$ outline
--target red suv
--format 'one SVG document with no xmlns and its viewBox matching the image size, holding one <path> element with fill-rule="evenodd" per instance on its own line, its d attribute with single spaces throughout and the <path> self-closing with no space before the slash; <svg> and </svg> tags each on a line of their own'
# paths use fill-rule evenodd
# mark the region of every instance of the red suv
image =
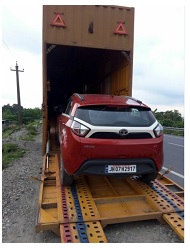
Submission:
<svg viewBox="0 0 190 248">
<path fill-rule="evenodd" d="M 84 174 L 96 174 L 109 176 L 126 177 L 134 175 L 138 176 L 145 181 L 151 181 L 156 179 L 158 173 L 161 169 L 163 164 L 163 127 L 156 119 L 150 108 L 138 100 L 127 96 L 102 95 L 98 94 L 79 94 L 75 93 L 70 98 L 65 111 L 60 114 L 57 119 L 57 131 L 60 147 L 60 163 L 61 183 L 64 185 L 71 185 L 73 182 L 73 176 Z"/>
</svg>

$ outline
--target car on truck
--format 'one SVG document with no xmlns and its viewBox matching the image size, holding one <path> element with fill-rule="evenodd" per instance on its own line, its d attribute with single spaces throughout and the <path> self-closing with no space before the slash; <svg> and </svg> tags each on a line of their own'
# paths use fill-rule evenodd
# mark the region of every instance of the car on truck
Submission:
<svg viewBox="0 0 190 248">
<path fill-rule="evenodd" d="M 57 114 L 54 110 L 55 106 L 60 105 L 66 105 L 69 98 L 73 93 L 78 92 L 85 94 L 102 94 L 125 95 L 132 96 L 133 53 L 134 33 L 134 8 L 130 7 L 103 5 L 43 5 L 43 24 L 42 53 L 43 57 L 42 61 L 43 67 L 43 101 L 42 106 L 43 118 L 42 151 L 45 156 L 47 143 L 49 138 L 49 130 L 53 132 L 56 122 Z"/>
<path fill-rule="evenodd" d="M 156 179 L 158 173 L 161 169 L 163 164 L 163 127 L 156 119 L 150 108 L 138 100 L 127 96 L 121 96 L 98 94 L 79 94 L 75 93 L 70 98 L 66 110 L 59 115 L 57 119 L 57 134 L 60 146 L 60 172 L 61 184 L 66 185 L 72 185 L 75 176 L 80 175 L 99 175 L 121 177 L 138 176 L 143 180 L 148 182 Z"/>
<path fill-rule="evenodd" d="M 42 105 L 43 119 L 42 150 L 44 156 L 49 146 L 52 151 L 56 147 L 48 141 L 56 134 L 57 119 L 59 113 L 54 111 L 55 106 L 62 105 L 66 105 L 69 98 L 75 92 L 79 92 L 86 99 L 83 103 L 88 105 L 89 100 L 86 95 L 97 95 L 101 99 L 101 95 L 110 95 L 115 97 L 120 96 L 126 100 L 126 96 L 132 97 L 133 59 L 134 33 L 134 7 L 129 7 L 106 5 L 45 5 L 43 8 L 43 40 L 42 44 L 43 58 L 43 101 Z M 80 160 L 80 154 L 88 159 L 90 156 L 85 154 L 86 150 L 92 154 L 97 150 L 87 146 L 77 155 L 78 150 L 72 151 L 69 156 L 74 156 Z M 124 134 L 132 128 L 126 124 L 113 127 Z M 121 163 L 121 170 L 133 169 L 135 172 L 135 166 L 131 167 L 124 165 L 131 165 L 127 163 Z M 80 108 L 75 107 L 77 112 L 72 112 L 72 118 L 79 118 L 75 116 L 82 109 L 82 100 L 79 104 Z M 94 124 L 84 120 L 80 120 L 85 127 Z M 108 163 L 108 171 L 116 168 L 114 163 Z M 139 109 L 133 108 L 133 112 L 134 117 L 139 115 L 140 104 Z M 143 145 L 134 145 L 133 150 L 139 149 L 143 151 Z M 68 175 L 72 175 L 76 173 L 76 168 L 71 171 L 67 168 Z M 141 108 L 147 109 L 147 114 L 152 116 L 151 111 L 142 104 Z M 121 148 L 121 154 L 116 154 L 122 158 L 126 156 Z M 80 167 L 83 161 L 78 161 L 74 166 Z M 104 137 L 105 142 L 111 142 L 112 138 Z M 128 99 L 127 103 L 131 102 L 138 105 L 140 103 Z M 59 118 L 65 118 L 64 110 Z M 133 142 L 137 141 L 134 136 L 138 134 L 133 134 Z M 160 138 L 151 138 L 153 140 L 163 139 L 161 135 Z M 156 145 L 152 147 L 153 151 L 157 150 Z M 115 144 L 117 139 L 114 137 L 112 142 Z M 73 123 L 73 120 L 69 118 L 68 123 Z M 97 127 L 101 127 L 101 123 L 97 123 Z M 157 170 L 161 166 L 161 158 Z M 102 105 L 109 106 L 105 101 Z M 154 136 L 154 132 L 151 128 L 152 136 Z M 94 137 L 98 142 L 100 138 Z M 132 108 L 127 104 L 126 108 Z M 144 154 L 140 150 L 138 154 Z M 81 141 L 83 137 L 78 136 Z M 141 138 L 141 142 L 146 140 Z M 123 140 L 119 139 L 120 144 Z M 101 113 L 100 110 L 95 113 Z M 128 138 L 132 135 L 130 132 Z M 89 140 L 92 138 L 83 138 Z M 105 155 L 108 150 L 105 149 Z M 77 130 L 77 127 L 72 130 Z M 107 159 L 107 154 L 104 159 Z M 149 138 L 145 141 L 148 142 Z"/>
</svg>

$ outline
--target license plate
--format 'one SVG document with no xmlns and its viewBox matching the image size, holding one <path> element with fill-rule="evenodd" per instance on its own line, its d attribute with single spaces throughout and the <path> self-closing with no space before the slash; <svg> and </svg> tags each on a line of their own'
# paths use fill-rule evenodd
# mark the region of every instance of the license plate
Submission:
<svg viewBox="0 0 190 248">
<path fill-rule="evenodd" d="M 105 172 L 108 173 L 131 173 L 136 172 L 136 165 L 106 165 L 105 168 Z"/>
</svg>

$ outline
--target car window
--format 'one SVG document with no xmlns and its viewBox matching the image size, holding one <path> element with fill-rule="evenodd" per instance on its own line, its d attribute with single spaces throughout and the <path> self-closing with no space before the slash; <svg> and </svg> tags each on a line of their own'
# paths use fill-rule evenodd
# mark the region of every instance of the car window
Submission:
<svg viewBox="0 0 190 248">
<path fill-rule="evenodd" d="M 69 100 L 68 104 L 65 111 L 66 112 L 64 113 L 69 115 L 72 107 L 73 101 L 71 100 Z"/>
<path fill-rule="evenodd" d="M 97 126 L 125 126 L 132 127 L 139 126 L 137 127 L 144 126 L 148 126 L 152 125 L 155 121 L 156 120 L 154 116 L 149 108 L 144 108 L 116 106 L 113 107 L 109 106 L 102 106 L 97 105 L 99 106 L 87 106 L 78 108 L 76 112 L 76 117 L 82 120 L 87 122 L 92 125 Z"/>
</svg>

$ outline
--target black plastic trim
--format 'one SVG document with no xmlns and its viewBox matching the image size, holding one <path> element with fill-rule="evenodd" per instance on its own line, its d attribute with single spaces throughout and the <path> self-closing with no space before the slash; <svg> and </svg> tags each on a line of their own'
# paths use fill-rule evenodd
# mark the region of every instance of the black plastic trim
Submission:
<svg viewBox="0 0 190 248">
<path fill-rule="evenodd" d="M 145 159 L 141 158 L 143 159 L 96 159 L 86 160 L 75 174 L 76 175 L 82 175 L 80 174 L 87 175 L 101 175 L 112 176 L 123 177 L 135 175 L 151 174 L 152 173 L 157 172 L 157 169 L 155 164 L 153 160 L 151 159 Z M 105 166 L 109 164 L 114 165 L 127 165 L 136 164 L 137 168 L 137 172 L 133 173 L 107 173 L 105 171 Z"/>
</svg>

